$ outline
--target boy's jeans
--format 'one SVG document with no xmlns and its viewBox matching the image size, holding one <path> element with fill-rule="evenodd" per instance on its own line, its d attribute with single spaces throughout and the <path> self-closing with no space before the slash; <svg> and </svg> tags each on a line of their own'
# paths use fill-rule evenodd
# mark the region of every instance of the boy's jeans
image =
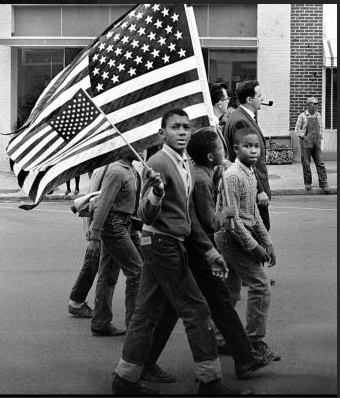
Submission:
<svg viewBox="0 0 340 398">
<path fill-rule="evenodd" d="M 117 374 L 127 380 L 134 382 L 138 380 L 148 357 L 152 342 L 155 328 L 164 310 L 167 297 L 175 308 L 184 325 L 194 359 L 197 364 L 196 370 L 198 379 L 207 382 L 221 378 L 221 373 L 214 333 L 212 329 L 210 314 L 207 304 L 194 279 L 188 265 L 186 250 L 180 241 L 169 236 L 155 234 L 149 237 L 150 243 L 142 246 L 144 262 L 136 306 L 130 322 L 123 349 L 122 357 L 116 369 Z"/>
<path fill-rule="evenodd" d="M 126 278 L 125 302 L 126 312 L 125 322 L 127 327 L 135 307 L 135 303 L 139 286 L 141 271 L 143 263 L 138 250 L 138 245 L 133 242 L 130 233 L 130 215 L 115 213 L 106 220 L 101 236 L 101 249 L 100 260 L 96 290 L 94 311 L 91 323 L 92 329 L 104 329 L 111 321 L 113 316 L 112 311 L 112 298 L 119 274 L 121 268 Z"/>
<path fill-rule="evenodd" d="M 242 247 L 228 232 L 222 231 L 215 234 L 215 241 L 218 249 L 226 260 L 229 268 L 236 272 L 231 272 L 231 277 L 227 279 L 230 291 L 232 303 L 235 307 L 241 290 L 242 279 L 248 287 L 248 295 L 246 319 L 246 331 L 251 341 L 262 340 L 266 333 L 271 293 L 270 281 L 267 275 L 263 264 L 256 261 L 250 252 L 245 251 Z"/>
</svg>

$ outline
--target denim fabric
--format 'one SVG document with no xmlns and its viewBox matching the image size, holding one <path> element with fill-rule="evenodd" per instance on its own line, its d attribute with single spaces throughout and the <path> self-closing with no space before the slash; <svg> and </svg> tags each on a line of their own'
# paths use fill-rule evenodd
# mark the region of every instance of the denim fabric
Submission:
<svg viewBox="0 0 340 398">
<path fill-rule="evenodd" d="M 221 333 L 229 348 L 235 362 L 235 365 L 240 366 L 248 363 L 253 360 L 252 352 L 252 346 L 245 331 L 242 323 L 234 307 L 231 305 L 229 289 L 225 281 L 212 275 L 210 270 L 200 267 L 191 262 L 190 265 L 193 275 L 209 306 L 212 318 Z M 177 313 L 169 301 L 167 301 L 164 311 L 154 332 L 154 338 L 147 362 L 150 363 L 156 363 L 166 344 L 177 322 L 178 318 Z"/>
<path fill-rule="evenodd" d="M 303 171 L 304 185 L 312 185 L 312 175 L 310 166 L 311 158 L 313 158 L 317 171 L 318 175 L 319 185 L 322 188 L 327 186 L 327 175 L 325 166 L 322 157 L 322 153 L 321 149 L 319 145 L 315 145 L 312 147 L 306 147 L 304 140 L 300 140 L 301 154 L 301 162 Z"/>
<path fill-rule="evenodd" d="M 89 291 L 92 286 L 99 267 L 99 257 L 95 257 L 89 256 L 86 253 L 83 266 L 70 293 L 70 299 L 76 302 L 81 303 L 85 301 Z"/>
<path fill-rule="evenodd" d="M 125 322 L 127 327 L 134 310 L 139 284 L 142 266 L 142 259 L 139 253 L 139 242 L 138 235 L 133 235 L 134 242 L 130 235 L 130 229 L 131 225 L 129 216 L 117 213 L 112 216 L 107 218 L 101 233 L 101 250 L 96 289 L 94 311 L 91 324 L 91 327 L 95 329 L 101 329 L 108 325 L 111 321 L 113 316 L 112 309 L 112 298 L 121 268 L 126 278 L 125 303 L 126 311 Z"/>
<path fill-rule="evenodd" d="M 176 239 L 169 236 L 155 234 L 151 237 L 151 244 L 143 245 L 142 248 L 144 263 L 137 300 L 136 307 L 131 319 L 123 349 L 122 357 L 124 361 L 138 365 L 144 364 L 147 360 L 152 342 L 155 328 L 164 310 L 168 298 L 178 315 L 183 321 L 191 350 L 195 361 L 198 365 L 218 358 L 216 344 L 211 322 L 210 314 L 207 304 L 196 283 L 188 266 L 186 251 L 182 243 Z M 211 380 L 218 378 L 215 367 L 211 367 Z"/>
<path fill-rule="evenodd" d="M 241 288 L 242 279 L 248 287 L 248 294 L 246 320 L 246 332 L 251 340 L 260 340 L 266 335 L 267 324 L 271 294 L 271 290 L 270 281 L 267 275 L 263 264 L 256 261 L 250 252 L 245 251 L 239 243 L 229 234 L 225 232 L 219 232 L 215 234 L 215 241 L 218 249 L 222 254 L 227 262 L 229 268 L 233 271 L 227 281 L 229 286 L 232 304 L 235 308 Z"/>
</svg>

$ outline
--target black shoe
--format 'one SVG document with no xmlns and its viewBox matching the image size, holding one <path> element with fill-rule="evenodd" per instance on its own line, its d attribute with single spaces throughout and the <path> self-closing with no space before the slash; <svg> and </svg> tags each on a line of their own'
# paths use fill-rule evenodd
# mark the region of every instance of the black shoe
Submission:
<svg viewBox="0 0 340 398">
<path fill-rule="evenodd" d="M 224 385 L 220 380 L 214 380 L 214 381 L 207 383 L 200 382 L 199 385 L 198 391 L 198 395 L 209 396 L 225 396 L 246 395 L 251 395 L 251 391 L 252 390 L 248 389 L 241 390 L 235 387 L 229 385 L 229 386 Z"/>
<path fill-rule="evenodd" d="M 140 378 L 142 380 L 155 383 L 172 383 L 176 382 L 176 377 L 171 374 L 164 371 L 161 367 L 154 363 L 152 364 L 145 364 L 143 371 Z"/>
<path fill-rule="evenodd" d="M 253 360 L 247 364 L 245 365 L 235 367 L 235 372 L 237 376 L 240 380 L 248 378 L 254 372 L 270 364 L 274 359 L 274 354 L 272 351 L 269 356 L 269 354 L 268 354 L 264 357 L 257 357 Z"/>
<path fill-rule="evenodd" d="M 95 329 L 91 327 L 92 335 L 95 336 L 117 336 L 126 334 L 126 329 L 119 329 L 114 326 L 111 324 L 110 324 L 105 327 L 101 329 Z"/>
<path fill-rule="evenodd" d="M 88 306 L 86 302 L 84 303 L 83 303 L 81 307 L 77 308 L 70 305 L 68 305 L 68 310 L 69 314 L 75 317 L 84 318 L 92 318 L 93 312 L 93 310 Z"/>
<path fill-rule="evenodd" d="M 281 356 L 275 351 L 270 349 L 267 344 L 263 341 L 252 341 L 252 344 L 254 349 L 258 354 L 259 356 L 264 358 L 266 360 L 269 358 L 273 357 L 272 361 L 279 361 L 281 360 Z"/>
<path fill-rule="evenodd" d="M 232 355 L 227 345 L 219 345 L 217 346 L 218 354 L 221 355 L 230 356 Z"/>
<path fill-rule="evenodd" d="M 328 185 L 323 187 L 322 188 L 323 192 L 325 195 L 330 194 L 331 191 Z"/>
<path fill-rule="evenodd" d="M 115 373 L 114 372 L 112 382 L 112 389 L 113 395 L 120 396 L 160 396 L 160 391 L 149 389 L 145 384 L 138 381 L 134 383 L 128 381 L 122 378 Z"/>
</svg>

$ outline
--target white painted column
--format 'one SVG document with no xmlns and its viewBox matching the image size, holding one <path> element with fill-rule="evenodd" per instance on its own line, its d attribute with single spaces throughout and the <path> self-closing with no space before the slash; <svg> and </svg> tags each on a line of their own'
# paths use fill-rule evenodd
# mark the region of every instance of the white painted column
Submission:
<svg viewBox="0 0 340 398">
<path fill-rule="evenodd" d="M 272 100 L 275 104 L 271 107 L 267 107 L 263 106 L 258 117 L 259 123 L 265 136 L 276 135 L 289 135 L 289 117 L 290 95 L 290 28 L 291 8 L 291 4 L 258 4 L 257 28 L 258 32 L 258 79 L 266 102 Z"/>
<path fill-rule="evenodd" d="M 1 100 L 0 113 L 0 133 L 6 133 L 10 132 L 12 128 L 11 123 L 11 100 L 12 96 L 11 89 L 11 48 L 6 46 L 0 46 L 0 96 Z M 12 18 L 12 5 L 0 5 L 0 38 L 7 38 L 11 36 Z M 10 171 L 8 157 L 5 151 L 5 147 L 10 137 L 1 135 L 0 136 L 0 171 Z"/>
</svg>

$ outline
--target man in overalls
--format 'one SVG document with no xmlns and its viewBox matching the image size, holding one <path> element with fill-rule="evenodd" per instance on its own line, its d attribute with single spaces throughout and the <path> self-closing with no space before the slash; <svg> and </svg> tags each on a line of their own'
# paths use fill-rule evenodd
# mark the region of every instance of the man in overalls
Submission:
<svg viewBox="0 0 340 398">
<path fill-rule="evenodd" d="M 295 132 L 300 138 L 301 156 L 301 160 L 303 171 L 304 182 L 306 190 L 311 190 L 312 179 L 312 175 L 310 167 L 311 158 L 313 158 L 318 174 L 319 184 L 325 194 L 330 194 L 330 189 L 327 182 L 327 175 L 325 166 L 322 158 L 321 141 L 324 137 L 324 133 L 322 125 L 321 114 L 317 110 L 318 100 L 314 97 L 307 98 L 307 110 L 300 114 L 296 123 Z"/>
</svg>

